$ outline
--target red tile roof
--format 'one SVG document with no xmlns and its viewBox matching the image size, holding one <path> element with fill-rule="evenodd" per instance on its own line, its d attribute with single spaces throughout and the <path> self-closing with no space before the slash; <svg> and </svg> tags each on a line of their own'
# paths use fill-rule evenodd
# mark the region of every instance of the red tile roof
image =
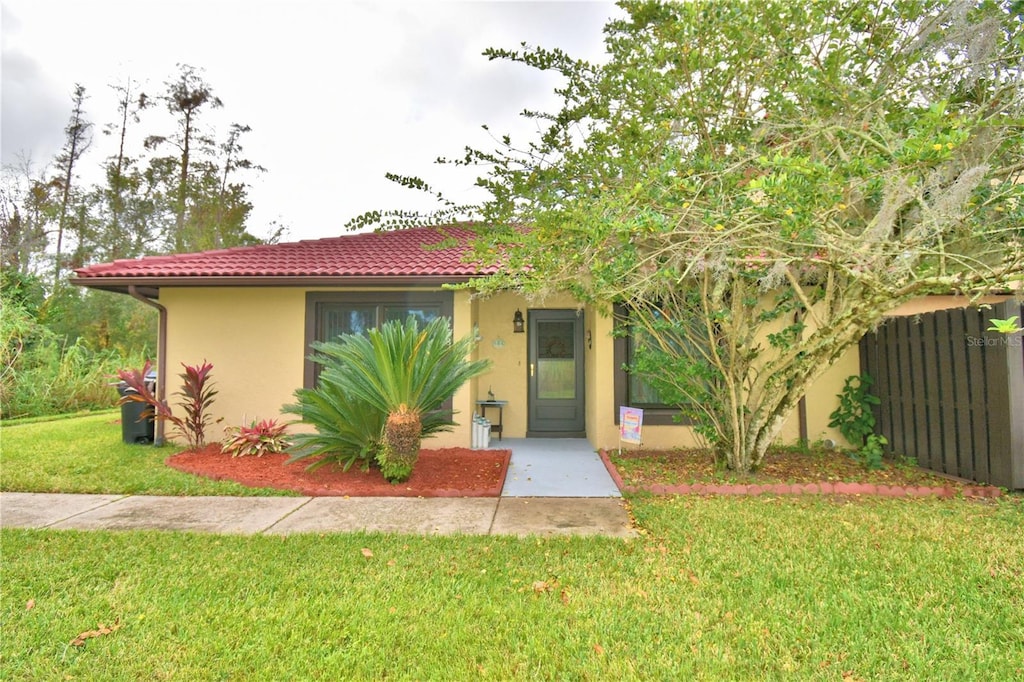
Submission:
<svg viewBox="0 0 1024 682">
<path fill-rule="evenodd" d="M 461 279 L 490 272 L 463 261 L 462 255 L 473 232 L 464 227 L 424 227 L 384 232 L 362 233 L 322 239 L 142 258 L 95 265 L 76 270 L 76 283 L 99 287 L 104 278 L 152 283 L 172 284 L 166 280 L 182 278 L 182 285 L 193 279 L 224 278 L 223 284 L 232 284 L 239 278 L 377 278 L 398 277 L 402 278 Z M 437 249 L 424 248 L 450 238 L 456 239 L 460 245 Z"/>
</svg>

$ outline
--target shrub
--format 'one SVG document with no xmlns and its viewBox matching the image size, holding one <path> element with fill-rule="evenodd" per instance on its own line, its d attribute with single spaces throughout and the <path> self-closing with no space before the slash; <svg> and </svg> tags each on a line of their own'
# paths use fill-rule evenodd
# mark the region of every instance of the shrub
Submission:
<svg viewBox="0 0 1024 682">
<path fill-rule="evenodd" d="M 222 444 L 222 452 L 235 456 L 255 456 L 259 457 L 269 453 L 281 453 L 291 446 L 291 441 L 285 434 L 287 424 L 278 424 L 276 420 L 264 420 L 257 423 L 254 419 L 249 426 L 227 427 L 226 436 Z"/>
<path fill-rule="evenodd" d="M 884 436 L 872 433 L 867 437 L 864 445 L 852 454 L 853 458 L 859 462 L 867 469 L 878 469 L 882 468 L 882 462 L 884 451 L 884 446 L 888 444 L 887 440 Z"/>
<path fill-rule="evenodd" d="M 23 416 L 22 408 L 18 404 L 18 397 L 21 375 L 26 364 L 26 359 L 33 345 L 46 341 L 45 334 L 47 330 L 36 322 L 35 319 L 25 307 L 9 300 L 4 302 L 0 323 L 0 403 L 4 417 Z"/>
<path fill-rule="evenodd" d="M 6 268 L 0 271 L 0 414 L 3 419 L 30 416 L 42 416 L 111 407 L 116 399 L 109 378 L 119 367 L 130 366 L 136 358 L 140 364 L 145 354 L 141 344 L 134 343 L 141 336 L 133 336 L 129 344 L 105 344 L 97 337 L 79 337 L 67 315 L 74 314 L 76 319 L 106 320 L 102 312 L 86 304 L 90 300 L 70 295 L 68 287 L 61 287 L 59 293 L 44 301 L 41 283 L 36 276 L 21 274 Z M 103 292 L 115 300 L 125 297 Z M 119 341 L 125 340 L 119 328 Z"/>
<path fill-rule="evenodd" d="M 830 415 L 830 427 L 837 428 L 848 441 L 858 447 L 863 445 L 867 436 L 873 433 L 876 421 L 871 408 L 880 404 L 880 399 L 868 392 L 874 381 L 869 374 L 847 376 L 842 391 L 838 395 L 839 405 Z"/>
<path fill-rule="evenodd" d="M 338 341 L 313 344 L 318 355 L 313 358 L 324 367 L 318 388 L 297 390 L 298 404 L 284 408 L 317 427 L 318 436 L 298 437 L 299 458 L 318 453 L 340 458 L 347 466 L 359 459 L 374 457 L 388 481 L 399 482 L 407 479 L 413 470 L 423 436 L 450 428 L 454 423 L 443 405 L 465 381 L 481 373 L 489 366 L 489 362 L 467 360 L 475 342 L 473 334 L 453 343 L 448 321 L 439 317 L 419 329 L 416 319 L 411 316 L 404 323 L 392 321 L 363 335 L 345 334 Z"/>
<path fill-rule="evenodd" d="M 133 359 L 114 349 L 97 350 L 82 338 L 70 344 L 39 322 L 28 309 L 14 301 L 5 300 L 0 318 L 0 415 L 5 419 L 18 417 L 51 415 L 90 409 L 108 409 L 115 401 L 115 393 L 110 385 L 110 376 Z M 140 353 L 137 361 L 143 361 Z"/>
<path fill-rule="evenodd" d="M 181 363 L 185 370 L 180 376 L 183 381 L 182 390 L 174 394 L 184 398 L 182 405 L 186 413 L 185 419 L 174 415 L 166 400 L 159 400 L 149 387 L 146 377 L 151 368 L 151 363 L 147 360 L 142 370 L 118 370 L 117 375 L 133 392 L 126 394 L 118 401 L 118 405 L 131 401 L 144 402 L 151 408 L 143 413 L 143 417 L 151 416 L 155 419 L 171 422 L 186 440 L 189 450 L 197 450 L 205 446 L 205 430 L 213 422 L 208 411 L 217 393 L 209 382 L 209 375 L 213 365 L 205 361 L 200 366 L 189 366 Z"/>
<path fill-rule="evenodd" d="M 288 451 L 290 455 L 289 463 L 316 458 L 306 469 L 312 470 L 331 462 L 338 463 L 346 472 L 355 462 L 362 462 L 365 467 L 375 461 L 385 420 L 386 414 L 351 396 L 339 383 L 339 368 L 328 365 L 326 356 L 316 356 L 315 360 L 325 365 L 315 389 L 299 389 L 295 394 L 298 402 L 283 408 L 285 412 L 299 415 L 303 422 L 313 425 L 317 431 L 293 434 L 293 446 Z"/>
<path fill-rule="evenodd" d="M 869 374 L 848 376 L 838 397 L 840 404 L 830 415 L 829 427 L 838 428 L 842 434 L 856 449 L 850 454 L 868 469 L 875 469 L 881 466 L 883 447 L 888 441 L 882 436 L 874 433 L 876 420 L 872 411 L 873 407 L 880 404 L 880 399 L 868 392 L 874 381 Z"/>
</svg>

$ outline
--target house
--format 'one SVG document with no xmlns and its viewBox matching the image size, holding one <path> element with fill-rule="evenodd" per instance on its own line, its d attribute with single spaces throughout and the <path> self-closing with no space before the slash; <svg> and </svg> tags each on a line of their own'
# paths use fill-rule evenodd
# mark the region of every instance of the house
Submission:
<svg viewBox="0 0 1024 682">
<path fill-rule="evenodd" d="M 492 360 L 492 370 L 461 388 L 452 400 L 459 426 L 430 442 L 438 447 L 471 445 L 471 416 L 490 395 L 504 404 L 501 410 L 489 408 L 487 417 L 501 424 L 503 437 L 586 437 L 594 447 L 617 447 L 619 405 L 644 407 L 643 445 L 654 448 L 695 445 L 691 427 L 674 423 L 672 409 L 644 402 L 643 390 L 632 388 L 623 366 L 628 354 L 627 339 L 612 336 L 613 319 L 564 295 L 533 303 L 512 292 L 485 297 L 474 296 L 471 290 L 448 288 L 488 273 L 463 261 L 464 244 L 473 234 L 464 228 L 416 228 L 400 231 L 352 234 L 323 239 L 119 261 L 77 269 L 73 284 L 132 295 L 160 310 L 159 376 L 176 376 L 182 363 L 211 362 L 218 395 L 212 409 L 224 426 L 280 416 L 282 405 L 293 402 L 296 388 L 313 386 L 318 368 L 309 359 L 310 343 L 413 314 L 422 319 L 450 317 L 456 338 L 478 331 L 478 356 Z M 846 376 L 860 373 L 860 354 L 855 346 L 819 379 L 788 423 L 781 438 L 786 442 L 842 438 L 827 426 Z M 168 394 L 175 390 L 174 379 L 165 388 Z"/>
</svg>

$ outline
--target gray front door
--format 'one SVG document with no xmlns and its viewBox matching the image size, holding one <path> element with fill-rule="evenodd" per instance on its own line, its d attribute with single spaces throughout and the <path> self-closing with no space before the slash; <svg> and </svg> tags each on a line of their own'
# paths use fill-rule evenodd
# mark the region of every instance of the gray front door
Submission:
<svg viewBox="0 0 1024 682">
<path fill-rule="evenodd" d="M 529 310 L 528 315 L 528 435 L 546 437 L 562 436 L 577 437 L 585 435 L 584 374 L 585 376 L 583 314 L 575 310 Z"/>
</svg>

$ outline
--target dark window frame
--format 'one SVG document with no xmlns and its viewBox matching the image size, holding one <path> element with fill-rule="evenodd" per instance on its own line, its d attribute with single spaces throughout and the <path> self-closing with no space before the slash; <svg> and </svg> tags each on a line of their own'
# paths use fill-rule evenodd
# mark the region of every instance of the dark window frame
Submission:
<svg viewBox="0 0 1024 682">
<path fill-rule="evenodd" d="M 404 305 L 410 306 L 425 305 L 437 305 L 440 309 L 440 315 L 453 323 L 454 307 L 454 294 L 450 291 L 381 290 L 350 292 L 341 291 L 327 292 L 307 292 L 305 313 L 304 373 L 303 384 L 304 388 L 310 389 L 315 387 L 319 366 L 309 358 L 313 354 L 312 343 L 316 341 L 322 327 L 321 309 L 326 304 L 347 304 L 368 306 L 372 305 L 377 308 L 376 319 L 378 328 L 383 321 L 385 306 Z"/>
<path fill-rule="evenodd" d="M 645 425 L 676 425 L 681 426 L 692 425 L 692 420 L 683 415 L 678 407 L 665 406 L 650 406 L 650 404 L 629 404 L 629 373 L 623 368 L 628 364 L 631 338 L 627 330 L 629 325 L 628 312 L 624 306 L 615 305 L 613 318 L 616 329 L 613 350 L 614 374 L 614 424 L 620 425 L 619 406 L 636 407 L 643 410 L 643 420 Z"/>
</svg>

